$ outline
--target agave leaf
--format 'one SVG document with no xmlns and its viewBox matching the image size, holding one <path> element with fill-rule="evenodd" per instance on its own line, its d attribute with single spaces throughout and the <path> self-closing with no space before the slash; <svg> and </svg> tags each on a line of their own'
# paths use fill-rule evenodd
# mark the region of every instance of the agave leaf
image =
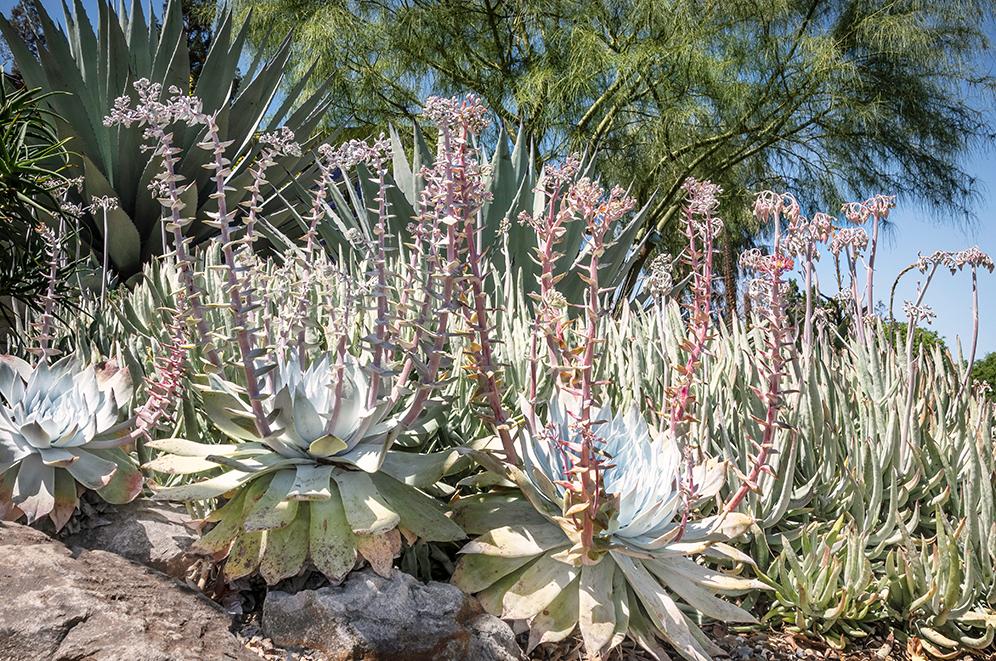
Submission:
<svg viewBox="0 0 996 661">
<path fill-rule="evenodd" d="M 439 542 L 454 541 L 465 537 L 464 531 L 453 520 L 446 516 L 446 508 L 439 501 L 424 494 L 415 488 L 402 483 L 383 473 L 375 473 L 370 476 L 376 488 L 387 504 L 400 518 L 400 525 L 425 540 Z"/>
<path fill-rule="evenodd" d="M 578 585 L 579 594 L 578 599 L 579 617 L 578 622 L 586 650 L 593 654 L 597 655 L 610 644 L 616 629 L 615 606 L 612 596 L 614 587 L 613 580 L 616 569 L 615 564 L 606 556 L 599 563 L 582 565 Z"/>
<path fill-rule="evenodd" d="M 330 485 L 333 493 L 329 500 L 309 502 L 307 506 L 310 512 L 309 531 L 309 546 L 311 558 L 317 569 L 334 582 L 340 580 L 355 566 L 357 553 L 354 536 L 345 515 L 337 485 L 334 482 Z"/>
<path fill-rule="evenodd" d="M 554 552 L 547 552 L 521 574 L 518 580 L 506 593 L 503 599 L 503 619 L 528 619 L 534 617 L 547 607 L 553 599 L 577 577 L 578 573 L 577 567 L 557 560 L 554 556 Z"/>
<path fill-rule="evenodd" d="M 265 547 L 259 567 L 260 573 L 268 585 L 273 585 L 284 579 L 299 575 L 307 559 L 309 550 L 309 533 L 310 525 L 308 508 L 301 506 L 287 526 L 267 530 Z"/>
<path fill-rule="evenodd" d="M 333 476 L 339 488 L 346 517 L 354 533 L 371 535 L 382 534 L 397 526 L 400 521 L 399 515 L 391 509 L 379 492 L 368 474 L 362 471 L 336 470 Z"/>
</svg>

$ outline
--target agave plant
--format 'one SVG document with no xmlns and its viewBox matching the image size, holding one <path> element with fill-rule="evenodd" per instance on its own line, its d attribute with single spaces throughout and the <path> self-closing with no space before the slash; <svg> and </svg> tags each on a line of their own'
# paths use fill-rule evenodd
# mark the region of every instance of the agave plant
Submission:
<svg viewBox="0 0 996 661">
<path fill-rule="evenodd" d="M 597 516 L 602 528 L 590 546 L 582 544 L 578 507 L 571 505 L 571 469 L 563 454 L 563 445 L 580 445 L 581 438 L 561 397 L 550 402 L 549 423 L 540 438 L 525 433 L 522 443 L 523 469 L 498 463 L 480 454 L 479 460 L 514 481 L 523 497 L 489 493 L 460 500 L 454 505 L 457 520 L 470 535 L 479 535 L 463 548 L 452 581 L 468 593 L 476 593 L 487 611 L 504 618 L 529 621 L 529 650 L 541 643 L 562 640 L 579 628 L 589 655 L 599 656 L 629 637 L 659 658 L 667 658 L 656 639 L 665 639 L 687 659 L 707 659 L 721 651 L 709 641 L 679 602 L 705 615 L 726 622 L 755 622 L 752 615 L 718 596 L 765 588 L 762 582 L 707 567 L 694 559 L 708 557 L 742 565 L 753 564 L 749 557 L 725 543 L 748 529 L 752 519 L 740 513 L 721 514 L 681 525 L 681 454 L 676 444 L 649 426 L 637 411 L 614 415 L 605 407 L 593 415 L 604 423 L 597 429 L 608 466 L 603 469 L 605 496 Z M 724 483 L 725 463 L 713 461 L 696 467 L 699 498 L 714 497 Z"/>
<path fill-rule="evenodd" d="M 37 60 L 8 21 L 0 16 L 0 30 L 28 87 L 47 92 L 64 92 L 45 97 L 46 104 L 59 116 L 57 127 L 60 138 L 72 139 L 71 149 L 78 155 L 84 175 L 83 199 L 111 196 L 119 201 L 119 207 L 108 212 L 106 221 L 95 216 L 85 220 L 90 245 L 101 252 L 105 244 L 111 266 L 126 278 L 138 272 L 151 257 L 167 251 L 162 242 L 160 195 L 149 189 L 161 167 L 161 161 L 142 149 L 142 127 L 103 124 L 117 97 L 132 94 L 133 83 L 144 78 L 160 84 L 164 96 L 174 87 L 185 93 L 190 90 L 191 73 L 180 0 L 167 1 L 160 21 L 143 14 L 143 2 L 133 0 L 129 11 L 118 14 L 106 0 L 97 0 L 97 31 L 78 0 L 72 13 L 66 8 L 65 29 L 57 25 L 42 6 L 37 7 L 44 38 Z M 207 114 L 215 113 L 226 144 L 225 156 L 235 167 L 228 182 L 226 206 L 232 210 L 249 197 L 250 166 L 263 147 L 254 138 L 257 133 L 285 126 L 304 139 L 311 133 L 326 108 L 322 89 L 304 100 L 297 87 L 275 104 L 291 46 L 286 40 L 268 62 L 253 61 L 236 86 L 247 31 L 235 25 L 229 12 L 222 14 L 194 90 Z M 204 168 L 212 155 L 195 147 L 206 131 L 200 126 L 176 128 L 177 171 L 191 186 L 183 192 L 186 206 L 199 212 L 189 234 L 200 239 L 218 231 L 203 219 L 219 209 L 210 172 Z M 281 157 L 272 186 L 277 190 L 287 186 L 304 163 L 299 155 Z M 271 204 L 272 222 L 281 222 Z"/>
<path fill-rule="evenodd" d="M 137 467 L 128 455 L 119 447 L 130 439 L 118 419 L 132 397 L 129 373 L 111 364 L 84 366 L 70 356 L 51 364 L 43 361 L 34 366 L 14 356 L 0 356 L 0 518 L 17 519 L 23 516 L 31 523 L 48 516 L 58 531 L 66 524 L 77 507 L 80 487 L 95 490 L 106 502 L 121 504 L 131 501 L 140 493 L 143 482 Z"/>
<path fill-rule="evenodd" d="M 258 571 L 270 585 L 300 572 L 308 560 L 332 581 L 339 581 L 363 558 L 379 573 L 387 575 L 401 547 L 402 535 L 411 543 L 416 537 L 431 541 L 452 541 L 464 537 L 463 531 L 445 514 L 445 507 L 416 487 L 430 485 L 441 477 L 447 457 L 418 456 L 393 452 L 389 449 L 401 426 L 385 401 L 371 401 L 369 378 L 355 359 L 339 360 L 332 354 L 321 354 L 304 367 L 297 354 L 279 358 L 263 389 L 263 404 L 272 432 L 262 437 L 256 428 L 254 414 L 242 388 L 213 374 L 200 389 L 206 415 L 235 443 L 211 445 L 176 439 L 153 441 L 148 446 L 167 452 L 144 467 L 168 474 L 192 474 L 221 470 L 207 479 L 159 490 L 155 498 L 184 501 L 213 499 L 228 495 L 228 500 L 204 519 L 217 524 L 196 543 L 196 548 L 218 560 L 226 558 L 224 573 L 230 581 Z"/>
</svg>

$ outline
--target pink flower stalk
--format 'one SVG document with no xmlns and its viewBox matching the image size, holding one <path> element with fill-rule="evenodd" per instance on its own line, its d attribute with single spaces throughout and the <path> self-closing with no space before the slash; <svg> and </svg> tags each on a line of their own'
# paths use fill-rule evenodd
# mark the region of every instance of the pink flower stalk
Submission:
<svg viewBox="0 0 996 661">
<path fill-rule="evenodd" d="M 176 87 L 170 89 L 171 98 L 165 103 L 159 100 L 162 94 L 161 85 L 141 79 L 133 84 L 139 100 L 133 109 L 130 98 L 124 95 L 115 100 L 112 110 L 104 119 L 105 126 L 138 124 L 145 127 L 144 138 L 155 142 L 153 155 L 162 157 L 163 171 L 157 174 L 150 188 L 161 196 L 160 203 L 169 211 L 170 219 L 166 224 L 166 230 L 172 232 L 180 280 L 184 288 L 189 312 L 197 327 L 199 335 L 206 344 L 206 357 L 216 368 L 222 368 L 220 356 L 210 343 L 208 328 L 204 317 L 201 291 L 194 279 L 193 258 L 188 249 L 190 238 L 183 236 L 183 228 L 190 224 L 191 220 L 180 215 L 186 206 L 182 200 L 180 185 L 184 178 L 176 172 L 180 149 L 173 144 L 173 134 L 165 129 L 178 120 L 190 124 L 201 111 L 200 102 L 195 98 L 182 95 Z"/>
<path fill-rule="evenodd" d="M 596 425 L 604 422 L 592 419 L 592 409 L 596 402 L 594 372 L 597 348 L 600 343 L 599 325 L 602 314 L 600 300 L 604 292 L 599 283 L 600 260 L 604 254 L 611 227 L 635 206 L 635 201 L 619 187 L 615 187 L 606 195 L 601 186 L 587 178 L 581 178 L 567 190 L 567 203 L 572 215 L 585 222 L 589 241 L 586 249 L 588 261 L 582 280 L 588 287 L 585 298 L 585 325 L 580 362 L 574 367 L 575 379 L 580 381 L 578 391 L 572 383 L 564 384 L 564 389 L 577 395 L 579 409 L 568 413 L 574 417 L 581 443 L 573 443 L 561 438 L 560 444 L 571 466 L 570 474 L 580 481 L 567 490 L 571 494 L 569 512 L 580 517 L 581 546 L 588 551 L 593 547 L 595 523 L 604 490 L 603 486 L 604 456 L 600 449 Z"/>
<path fill-rule="evenodd" d="M 685 468 L 685 481 L 681 486 L 683 501 L 681 531 L 687 523 L 689 510 L 697 489 L 694 481 L 692 468 L 694 463 L 691 445 L 686 437 L 687 424 L 692 420 L 691 410 L 695 400 L 692 388 L 698 368 L 711 335 L 714 240 L 722 228 L 722 221 L 714 215 L 719 205 L 718 196 L 723 192 L 720 187 L 710 182 L 690 178 L 682 185 L 687 197 L 684 212 L 685 230 L 688 246 L 686 262 L 692 275 L 691 292 L 689 303 L 689 337 L 681 344 L 687 355 L 685 363 L 678 368 L 677 384 L 669 388 L 662 406 L 661 425 L 663 426 L 666 413 L 670 435 L 680 444 Z"/>
<path fill-rule="evenodd" d="M 257 430 L 261 438 L 269 436 L 271 431 L 262 400 L 260 379 L 255 362 L 257 343 L 256 330 L 250 327 L 245 290 L 247 280 L 239 275 L 244 269 L 237 260 L 231 224 L 235 216 L 235 210 L 229 211 L 227 204 L 227 182 L 231 174 L 231 161 L 225 157 L 225 150 L 232 142 L 221 140 L 216 114 L 196 113 L 193 119 L 206 127 L 206 137 L 198 146 L 212 153 L 213 161 L 204 167 L 213 172 L 215 191 L 211 196 L 218 206 L 217 212 L 209 214 L 212 220 L 207 223 L 219 229 L 221 236 L 221 244 L 226 276 L 226 287 L 234 320 L 236 338 L 246 382 L 246 389 Z"/>
<path fill-rule="evenodd" d="M 42 297 L 42 311 L 35 326 L 36 333 L 35 338 L 38 343 L 38 348 L 28 350 L 45 361 L 60 354 L 60 350 L 52 346 L 55 320 L 55 310 L 58 302 L 56 292 L 60 262 L 60 242 L 54 231 L 46 225 L 40 224 L 35 228 L 45 242 L 48 259 L 48 268 L 46 292 Z"/>
<path fill-rule="evenodd" d="M 751 283 L 750 291 L 761 306 L 764 313 L 768 339 L 758 368 L 765 382 L 764 390 L 755 390 L 766 406 L 765 419 L 757 421 L 762 431 L 762 439 L 760 443 L 753 442 L 755 453 L 749 473 L 742 475 L 741 485 L 724 507 L 728 512 L 736 509 L 749 492 L 758 490 L 761 473 L 772 473 L 768 460 L 774 444 L 774 437 L 778 424 L 778 415 L 782 402 L 781 381 L 783 377 L 786 360 L 784 349 L 790 342 L 783 297 L 784 275 L 795 267 L 791 257 L 783 252 L 779 232 L 776 231 L 771 255 L 764 255 L 757 249 L 747 251 L 741 257 L 741 266 L 757 273 L 760 277 Z"/>
<path fill-rule="evenodd" d="M 807 357 L 811 353 L 813 341 L 813 290 L 814 262 L 819 260 L 818 245 L 828 241 L 833 231 L 833 218 L 827 214 L 817 212 L 810 221 L 800 214 L 790 223 L 784 244 L 787 253 L 803 259 L 804 277 L 805 285 L 804 289 L 805 305 L 803 339 L 803 344 Z"/>
<path fill-rule="evenodd" d="M 151 435 L 170 415 L 177 402 L 182 400 L 185 387 L 183 377 L 186 369 L 187 353 L 187 339 L 185 331 L 185 322 L 187 314 L 183 298 L 181 294 L 178 298 L 178 310 L 174 313 L 169 332 L 170 340 L 160 346 L 160 353 L 155 359 L 154 373 L 146 378 L 147 401 L 136 410 L 133 430 L 128 437 L 134 442 L 142 439 L 151 440 Z"/>
</svg>

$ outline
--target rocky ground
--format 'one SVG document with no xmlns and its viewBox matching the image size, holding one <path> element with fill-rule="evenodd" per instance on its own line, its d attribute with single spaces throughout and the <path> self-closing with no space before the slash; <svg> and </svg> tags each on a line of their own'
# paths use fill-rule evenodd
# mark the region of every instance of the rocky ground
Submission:
<svg viewBox="0 0 996 661">
<path fill-rule="evenodd" d="M 92 508 L 72 523 L 61 541 L 26 526 L 0 522 L 0 591 L 5 601 L 0 613 L 0 661 L 99 659 L 138 661 L 165 661 L 175 659 L 260 659 L 308 661 L 382 660 L 435 661 L 518 661 L 526 638 L 448 584 L 433 582 L 425 584 L 398 570 L 388 579 L 366 569 L 352 573 L 340 586 L 329 586 L 314 576 L 291 580 L 268 591 L 258 584 L 226 589 L 209 563 L 188 552 L 197 535 L 184 525 L 188 518 L 183 508 L 140 501 L 121 508 Z M 888 638 L 870 639 L 862 649 L 841 652 L 804 637 L 760 631 L 735 634 L 718 625 L 706 630 L 733 661 L 823 659 L 838 661 L 878 660 L 927 661 L 918 652 Z M 569 639 L 558 644 L 540 646 L 530 657 L 538 661 L 580 661 L 584 658 L 580 639 Z M 650 661 L 653 657 L 626 643 L 611 653 L 607 661 Z M 996 651 L 972 657 L 996 661 Z"/>
</svg>

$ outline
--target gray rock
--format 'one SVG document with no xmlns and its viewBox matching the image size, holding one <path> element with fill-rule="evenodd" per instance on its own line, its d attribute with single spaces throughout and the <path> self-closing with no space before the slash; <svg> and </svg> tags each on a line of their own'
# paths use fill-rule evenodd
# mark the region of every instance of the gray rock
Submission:
<svg viewBox="0 0 996 661">
<path fill-rule="evenodd" d="M 434 582 L 423 584 L 410 575 L 397 571 L 388 580 L 366 569 L 351 574 L 342 585 L 302 591 L 292 594 L 272 590 L 264 601 L 262 623 L 263 631 L 277 646 L 318 651 L 333 661 L 383 661 L 404 659 L 408 661 L 513 661 L 521 657 L 511 629 L 499 619 L 483 614 L 479 605 L 451 585 Z"/>
<path fill-rule="evenodd" d="M 230 631 L 231 619 L 208 599 L 160 573 L 104 551 L 84 551 L 75 558 L 66 546 L 31 528 L 17 524 L 0 522 L 0 592 L 3 596 L 3 607 L 0 611 L 0 661 L 91 659 L 133 661 L 163 661 L 195 659 L 255 659 Z"/>
<path fill-rule="evenodd" d="M 68 546 L 96 550 L 103 550 L 120 555 L 128 559 L 154 568 L 182 581 L 188 570 L 198 559 L 188 548 L 197 538 L 197 534 L 184 525 L 191 520 L 183 506 L 172 504 L 155 502 L 145 499 L 140 499 L 131 503 L 102 512 L 95 522 L 63 540 Z"/>
</svg>

